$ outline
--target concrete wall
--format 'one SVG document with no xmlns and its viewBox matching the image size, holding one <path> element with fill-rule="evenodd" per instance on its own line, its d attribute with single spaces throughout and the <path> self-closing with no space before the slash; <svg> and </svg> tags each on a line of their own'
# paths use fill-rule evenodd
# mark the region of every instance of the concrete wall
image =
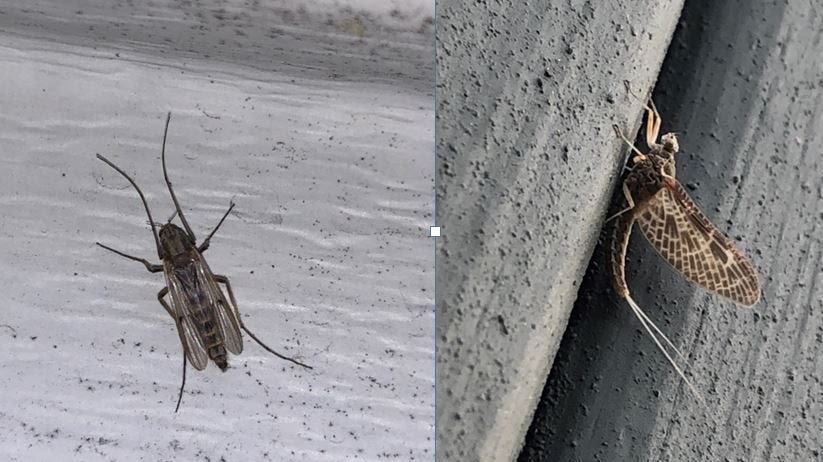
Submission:
<svg viewBox="0 0 823 462">
<path fill-rule="evenodd" d="M 438 2 L 437 21 L 437 223 L 444 228 L 437 255 L 437 452 L 440 461 L 501 461 L 516 458 L 596 242 L 626 152 L 610 127 L 615 122 L 631 131 L 638 127 L 640 102 L 626 97 L 623 80 L 645 91 L 655 80 L 681 9 L 680 1 L 642 1 L 602 4 L 581 2 L 514 1 L 479 7 L 475 1 Z"/>
</svg>

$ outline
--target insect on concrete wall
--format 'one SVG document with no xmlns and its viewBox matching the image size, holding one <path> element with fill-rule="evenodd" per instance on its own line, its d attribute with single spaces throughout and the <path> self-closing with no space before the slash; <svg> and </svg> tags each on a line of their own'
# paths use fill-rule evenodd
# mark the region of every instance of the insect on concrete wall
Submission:
<svg viewBox="0 0 823 462">
<path fill-rule="evenodd" d="M 233 202 L 214 228 L 199 246 L 179 204 L 168 176 L 165 161 L 165 146 L 171 113 L 166 120 L 161 153 L 161 160 L 165 181 L 175 206 L 175 212 L 158 231 L 143 193 L 132 178 L 121 169 L 100 154 L 96 156 L 126 178 L 136 190 L 145 208 L 155 241 L 158 256 L 163 264 L 152 264 L 143 258 L 132 256 L 97 242 L 99 246 L 124 257 L 142 263 L 151 273 L 164 272 L 166 285 L 157 295 L 158 300 L 174 321 L 184 350 L 183 361 L 183 375 L 175 412 L 179 409 L 185 385 L 187 361 L 191 363 L 196 370 L 203 370 L 211 359 L 224 372 L 228 366 L 228 353 L 239 355 L 243 348 L 240 328 L 262 347 L 273 355 L 307 369 L 311 367 L 293 358 L 280 354 L 263 343 L 244 325 L 229 280 L 226 276 L 213 274 L 202 254 L 208 249 L 211 239 L 234 207 Z M 183 229 L 171 222 L 176 216 L 180 218 Z M 221 284 L 225 287 L 228 299 L 222 289 Z"/>
<path fill-rule="evenodd" d="M 751 307 L 760 299 L 761 289 L 754 267 L 750 262 L 721 231 L 716 228 L 689 197 L 685 189 L 675 178 L 675 155 L 680 148 L 674 132 L 661 136 L 661 144 L 656 143 L 662 120 L 652 101 L 644 105 L 647 112 L 646 137 L 649 152 L 645 155 L 614 126 L 617 135 L 630 146 L 635 155 L 632 159 L 632 166 L 622 183 L 621 210 L 606 221 L 614 221 L 609 247 L 608 265 L 613 285 L 620 296 L 626 299 L 642 325 L 693 393 L 702 401 L 700 395 L 662 344 L 658 336 L 685 361 L 684 357 L 672 343 L 641 309 L 632 298 L 625 278 L 625 257 L 631 230 L 635 223 L 652 246 L 671 266 L 688 280 L 745 307 Z M 633 95 L 627 82 L 627 91 Z"/>
</svg>

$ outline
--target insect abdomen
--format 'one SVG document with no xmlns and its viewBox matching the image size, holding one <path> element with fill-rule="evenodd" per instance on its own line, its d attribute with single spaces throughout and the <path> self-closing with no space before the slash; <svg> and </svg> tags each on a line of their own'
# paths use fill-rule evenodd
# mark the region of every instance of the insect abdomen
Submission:
<svg viewBox="0 0 823 462">
<path fill-rule="evenodd" d="M 222 337 L 219 332 L 212 314 L 212 310 L 206 304 L 206 298 L 203 293 L 198 293 L 190 299 L 191 306 L 195 308 L 192 311 L 195 322 L 200 333 L 207 351 L 209 358 L 213 360 L 224 372 L 228 366 L 227 361 L 227 354 Z"/>
<path fill-rule="evenodd" d="M 629 290 L 626 283 L 625 276 L 625 260 L 627 248 L 632 226 L 635 219 L 631 211 L 617 217 L 613 228 L 608 250 L 608 257 L 609 273 L 611 277 L 613 286 L 620 296 L 624 298 L 629 295 Z"/>
</svg>

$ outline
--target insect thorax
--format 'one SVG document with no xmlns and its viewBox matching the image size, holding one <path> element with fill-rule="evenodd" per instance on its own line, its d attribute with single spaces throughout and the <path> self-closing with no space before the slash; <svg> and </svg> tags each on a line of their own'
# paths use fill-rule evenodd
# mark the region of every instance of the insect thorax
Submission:
<svg viewBox="0 0 823 462">
<path fill-rule="evenodd" d="M 183 256 L 188 256 L 196 247 L 184 230 L 171 223 L 169 223 L 162 226 L 159 232 L 160 243 L 164 254 L 163 258 L 177 259 Z"/>
<path fill-rule="evenodd" d="M 630 173 L 626 176 L 625 185 L 629 189 L 636 204 L 643 204 L 665 186 L 665 181 L 663 173 L 674 178 L 675 172 L 675 168 L 674 153 L 665 149 L 662 145 L 656 145 L 651 147 L 649 152 L 644 158 L 640 159 L 634 164 Z"/>
<path fill-rule="evenodd" d="M 651 161 L 651 163 L 657 172 L 663 171 L 667 176 L 675 177 L 676 170 L 675 163 L 675 158 L 676 150 L 671 150 L 668 146 L 659 144 L 651 147 L 647 156 Z"/>
</svg>

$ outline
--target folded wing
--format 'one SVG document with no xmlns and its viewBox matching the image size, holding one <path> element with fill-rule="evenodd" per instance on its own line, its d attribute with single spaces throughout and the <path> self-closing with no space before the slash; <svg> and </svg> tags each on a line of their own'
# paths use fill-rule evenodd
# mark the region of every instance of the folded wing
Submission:
<svg viewBox="0 0 823 462">
<path fill-rule="evenodd" d="M 239 322 L 235 315 L 238 311 L 228 303 L 226 296 L 215 281 L 212 273 L 207 263 L 202 258 L 197 266 L 197 276 L 201 284 L 208 289 L 215 319 L 219 330 L 225 343 L 226 349 L 233 354 L 237 355 L 241 353 L 243 349 L 242 338 L 240 331 Z"/>
<path fill-rule="evenodd" d="M 171 298 L 171 308 L 174 314 L 179 336 L 184 348 L 188 360 L 195 369 L 202 370 L 207 366 L 209 359 L 203 335 L 198 328 L 192 309 L 190 300 L 197 297 L 198 288 L 194 279 L 190 277 L 183 277 L 187 272 L 175 271 L 171 264 L 166 263 L 165 275 Z"/>
</svg>

